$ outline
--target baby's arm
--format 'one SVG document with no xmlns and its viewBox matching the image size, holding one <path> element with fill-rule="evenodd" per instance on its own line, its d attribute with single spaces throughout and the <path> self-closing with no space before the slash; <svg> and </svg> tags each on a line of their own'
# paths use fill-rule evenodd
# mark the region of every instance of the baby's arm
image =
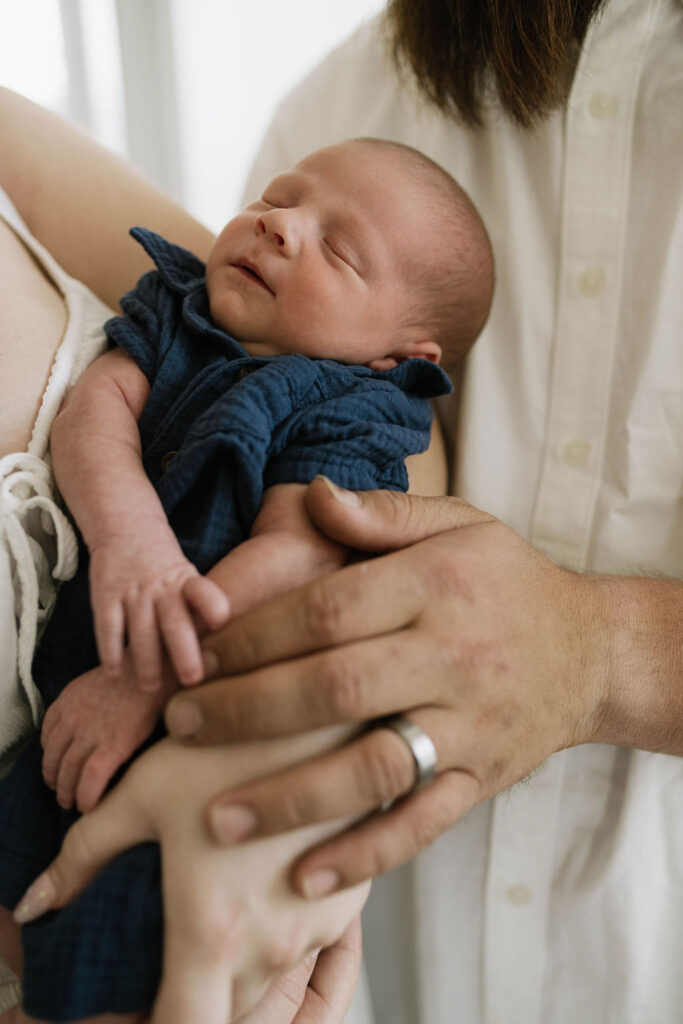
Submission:
<svg viewBox="0 0 683 1024">
<path fill-rule="evenodd" d="M 241 614 L 249 609 L 286 591 L 297 587 L 322 574 L 342 566 L 347 558 L 347 549 L 323 535 L 308 517 L 305 507 L 306 484 L 276 484 L 267 489 L 249 538 L 224 557 L 207 575 L 221 587 L 228 598 L 232 617 Z"/>
<path fill-rule="evenodd" d="M 153 689 L 159 686 L 161 670 L 160 631 L 179 679 L 187 684 L 203 677 L 199 647 L 190 608 L 194 609 L 208 628 L 217 628 L 227 617 L 227 602 L 216 585 L 199 576 L 194 566 L 186 559 L 170 527 L 158 497 L 143 470 L 138 422 L 150 389 L 146 378 L 131 357 L 117 349 L 99 358 L 78 381 L 53 424 L 50 441 L 57 484 L 84 537 L 91 556 L 91 595 L 98 651 L 105 670 L 114 677 L 120 670 L 126 628 L 135 671 L 143 689 Z"/>
<path fill-rule="evenodd" d="M 125 669 L 117 680 L 111 681 L 99 667 L 79 677 L 68 685 L 46 714 L 41 737 L 44 751 L 43 772 L 46 782 L 55 789 L 60 805 L 70 807 L 75 802 L 82 812 L 94 807 L 117 768 L 127 760 L 152 731 L 165 704 L 176 688 L 170 672 L 163 672 L 163 688 L 150 694 L 137 689 L 127 654 Z M 236 614 L 343 564 L 346 550 L 323 536 L 309 520 L 304 507 L 305 485 L 283 484 L 267 490 L 250 538 L 219 562 L 207 575 L 228 593 L 231 606 Z"/>
</svg>

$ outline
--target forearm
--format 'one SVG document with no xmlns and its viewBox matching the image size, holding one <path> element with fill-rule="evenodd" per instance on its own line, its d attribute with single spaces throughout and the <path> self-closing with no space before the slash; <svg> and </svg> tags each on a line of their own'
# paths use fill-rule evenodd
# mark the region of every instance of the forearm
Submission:
<svg viewBox="0 0 683 1024">
<path fill-rule="evenodd" d="M 207 575 L 224 590 L 230 600 L 231 616 L 238 615 L 288 590 L 298 587 L 324 573 L 342 566 L 346 560 L 345 548 L 332 544 L 313 546 L 295 532 L 283 530 L 250 538 L 218 563 Z"/>
<path fill-rule="evenodd" d="M 151 527 L 168 525 L 161 504 L 142 467 L 140 440 L 136 417 L 119 385 L 114 379 L 100 374 L 95 381 L 83 378 L 70 394 L 52 426 L 50 442 L 56 481 L 64 500 L 74 516 L 89 549 L 106 539 L 119 536 L 134 517 L 136 523 L 147 522 Z"/>
<path fill-rule="evenodd" d="M 309 520 L 304 507 L 305 485 L 287 484 L 270 488 L 266 493 L 262 507 L 249 539 L 237 547 L 216 565 L 208 574 L 228 595 L 232 617 L 343 565 L 348 557 L 346 548 L 324 536 Z"/>
<path fill-rule="evenodd" d="M 599 682 L 603 693 L 592 724 L 591 740 L 622 746 L 683 755 L 683 583 L 678 581 L 625 577 L 586 577 L 586 581 L 595 589 L 598 629 L 596 641 L 602 652 L 596 662 L 603 677 Z"/>
<path fill-rule="evenodd" d="M 129 164 L 101 146 L 66 121 L 8 89 L 0 88 L 0 181 L 34 235 L 70 274 L 85 283 L 111 307 L 116 309 L 120 298 L 152 264 L 147 255 L 128 235 L 129 227 L 141 223 L 189 249 L 205 260 L 213 242 L 212 234 Z"/>
</svg>

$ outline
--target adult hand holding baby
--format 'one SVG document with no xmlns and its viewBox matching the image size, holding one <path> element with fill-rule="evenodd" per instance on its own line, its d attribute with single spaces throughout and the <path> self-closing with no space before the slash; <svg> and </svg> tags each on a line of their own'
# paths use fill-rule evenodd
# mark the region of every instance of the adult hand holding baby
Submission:
<svg viewBox="0 0 683 1024">
<path fill-rule="evenodd" d="M 348 925 L 358 914 L 367 896 L 367 885 L 312 905 L 291 894 L 285 874 L 293 858 L 319 836 L 319 830 L 307 829 L 226 852 L 210 842 L 196 813 L 197 801 L 208 800 L 215 788 L 215 777 L 257 773 L 267 763 L 273 771 L 290 761 L 291 743 L 250 744 L 240 747 L 238 759 L 228 746 L 196 751 L 167 738 L 141 756 L 95 810 L 81 818 L 67 834 L 61 854 L 31 888 L 16 912 L 22 922 L 71 901 L 113 856 L 138 843 L 157 839 L 162 847 L 165 937 L 162 981 L 150 1020 L 152 1024 L 226 1024 L 255 1008 L 245 1019 L 251 1024 L 308 1024 L 341 1024 L 356 983 L 360 957 L 359 933 Z M 343 937 L 341 944 L 321 955 L 313 990 L 306 989 L 312 954 Z M 329 731 L 304 741 L 310 754 L 330 740 Z M 174 792 L 173 802 L 168 801 L 169 784 Z M 294 1015 L 302 998 L 301 1017 Z"/>
<path fill-rule="evenodd" d="M 294 871 L 297 890 L 310 896 L 355 883 L 400 864 L 430 843 L 471 807 L 525 777 L 557 749 L 597 739 L 611 671 L 601 639 L 607 610 L 603 600 L 620 581 L 581 576 L 556 566 L 500 522 L 455 498 L 426 499 L 386 492 L 348 494 L 314 481 L 309 490 L 308 511 L 319 527 L 336 540 L 365 551 L 394 553 L 340 570 L 232 621 L 204 644 L 219 673 L 231 677 L 174 698 L 166 714 L 171 731 L 200 743 L 292 733 L 344 721 L 367 721 L 404 711 L 433 740 L 437 753 L 437 779 L 383 813 L 371 813 L 412 789 L 415 767 L 407 746 L 389 729 L 374 729 L 332 753 L 214 799 L 207 820 L 216 840 L 228 843 L 346 815 L 371 814 L 360 825 L 304 856 Z"/>
</svg>

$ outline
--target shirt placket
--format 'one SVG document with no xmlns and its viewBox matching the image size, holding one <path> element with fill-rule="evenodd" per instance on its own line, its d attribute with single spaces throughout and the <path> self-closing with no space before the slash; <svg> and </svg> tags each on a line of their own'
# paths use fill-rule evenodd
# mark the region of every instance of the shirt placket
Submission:
<svg viewBox="0 0 683 1024">
<path fill-rule="evenodd" d="M 598 23 L 576 72 L 566 116 L 565 154 L 556 324 L 546 426 L 546 438 L 530 536 L 531 542 L 559 563 L 581 570 L 585 567 L 607 433 L 611 381 L 617 337 L 634 112 L 641 67 L 659 0 L 628 5 L 617 0 L 612 30 L 601 37 Z M 493 809 L 484 912 L 483 981 L 485 1024 L 540 1024 L 549 906 L 564 763 L 570 752 L 561 752 L 521 786 L 498 798 Z"/>
</svg>

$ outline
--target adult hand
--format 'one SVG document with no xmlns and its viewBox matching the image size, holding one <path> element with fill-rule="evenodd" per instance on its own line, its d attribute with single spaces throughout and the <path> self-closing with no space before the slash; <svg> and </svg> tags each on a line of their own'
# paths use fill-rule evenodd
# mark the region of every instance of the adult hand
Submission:
<svg viewBox="0 0 683 1024">
<path fill-rule="evenodd" d="M 294 753 L 292 740 L 195 750 L 167 738 L 149 749 L 130 767 L 121 781 L 93 811 L 79 819 L 66 835 L 61 853 L 29 890 L 14 916 L 22 923 L 69 902 L 113 856 L 138 843 L 156 839 L 161 844 L 165 930 L 162 981 L 149 1024 L 226 1024 L 257 1006 L 274 979 L 286 975 L 314 951 L 334 945 L 361 910 L 369 889 L 367 885 L 313 904 L 293 895 L 286 876 L 293 859 L 319 837 L 319 829 L 305 829 L 224 851 L 208 840 L 197 812 L 215 790 L 215 777 L 255 778 L 261 770 L 279 771 L 294 758 L 317 752 L 331 742 L 329 730 L 310 737 Z M 265 997 L 263 1024 L 289 1024 L 294 1016 L 282 995 L 295 987 L 297 974 Z M 353 947 L 337 951 L 343 970 L 339 991 L 330 1004 L 329 1024 L 340 1024 L 344 1017 L 331 1012 L 346 1004 L 356 971 Z M 324 988 L 326 960 L 322 957 L 321 968 Z"/>
<path fill-rule="evenodd" d="M 310 956 L 291 972 L 276 979 L 257 1007 L 240 1020 L 238 1024 L 342 1024 L 352 1000 L 357 983 L 361 960 L 361 932 L 360 921 L 358 917 L 335 945 Z"/>
<path fill-rule="evenodd" d="M 578 575 L 557 567 L 502 523 L 455 498 L 424 499 L 388 492 L 348 494 L 317 480 L 310 486 L 308 511 L 318 526 L 333 539 L 365 552 L 394 552 L 327 575 L 231 622 L 203 644 L 212 676 L 230 676 L 174 698 L 166 710 L 170 731 L 201 744 L 248 737 L 281 735 L 340 722 L 360 722 L 403 711 L 433 739 L 438 755 L 436 779 L 383 813 L 374 813 L 382 804 L 412 790 L 414 763 L 406 743 L 391 730 L 379 728 L 366 732 L 343 748 L 269 778 L 222 794 L 210 806 L 207 825 L 218 843 L 229 843 L 346 815 L 369 814 L 360 825 L 302 857 L 292 877 L 300 893 L 311 896 L 349 885 L 396 866 L 430 843 L 473 806 L 528 775 L 557 749 L 594 739 L 609 671 L 604 658 L 603 578 Z"/>
</svg>

